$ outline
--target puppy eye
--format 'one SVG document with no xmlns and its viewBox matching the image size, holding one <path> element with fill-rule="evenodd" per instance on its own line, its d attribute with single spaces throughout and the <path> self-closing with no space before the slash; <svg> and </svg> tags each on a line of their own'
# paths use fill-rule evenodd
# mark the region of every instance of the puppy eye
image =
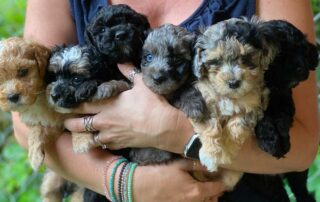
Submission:
<svg viewBox="0 0 320 202">
<path fill-rule="evenodd" d="M 221 66 L 222 64 L 222 60 L 216 59 L 211 59 L 213 60 L 209 60 L 206 62 L 206 66 Z"/>
<path fill-rule="evenodd" d="M 21 68 L 23 69 L 19 69 L 17 75 L 19 77 L 23 77 L 27 75 L 29 70 L 27 69 L 29 68 Z"/>
<path fill-rule="evenodd" d="M 79 77 L 75 77 L 72 79 L 72 83 L 76 85 L 81 84 L 83 82 L 83 78 Z"/>
<path fill-rule="evenodd" d="M 154 55 L 149 53 L 150 54 L 146 54 L 144 57 L 144 60 L 149 63 L 153 61 L 154 57 Z"/>
<path fill-rule="evenodd" d="M 100 30 L 100 33 L 104 33 L 106 30 L 103 26 Z"/>
</svg>

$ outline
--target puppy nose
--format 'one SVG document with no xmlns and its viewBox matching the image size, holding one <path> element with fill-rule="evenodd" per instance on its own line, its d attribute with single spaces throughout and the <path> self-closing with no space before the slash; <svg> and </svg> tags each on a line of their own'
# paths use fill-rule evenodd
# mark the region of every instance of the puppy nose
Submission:
<svg viewBox="0 0 320 202">
<path fill-rule="evenodd" d="M 240 80 L 234 80 L 236 79 L 227 81 L 229 88 L 234 89 L 236 89 L 240 86 L 241 82 Z"/>
<path fill-rule="evenodd" d="M 166 80 L 166 77 L 165 77 L 161 75 L 153 75 L 152 78 L 157 85 L 158 83 L 158 85 L 162 83 Z"/>
<path fill-rule="evenodd" d="M 16 94 L 12 94 L 8 95 L 7 99 L 11 102 L 16 103 L 19 101 L 20 97 L 20 95 L 15 93 Z"/>
<path fill-rule="evenodd" d="M 55 102 L 60 98 L 60 94 L 55 92 L 56 93 L 52 93 L 51 96 L 52 100 Z"/>
<path fill-rule="evenodd" d="M 120 40 L 125 38 L 126 34 L 126 32 L 122 30 L 119 30 L 121 31 L 117 31 L 115 34 L 115 37 L 113 37 L 117 40 Z"/>
</svg>

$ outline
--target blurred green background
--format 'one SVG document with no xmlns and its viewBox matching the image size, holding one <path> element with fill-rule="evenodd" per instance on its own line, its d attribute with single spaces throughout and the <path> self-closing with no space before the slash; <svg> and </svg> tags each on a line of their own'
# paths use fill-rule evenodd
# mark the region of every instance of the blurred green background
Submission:
<svg viewBox="0 0 320 202">
<path fill-rule="evenodd" d="M 43 173 L 36 173 L 32 171 L 27 161 L 27 153 L 17 144 L 12 136 L 12 130 L 10 120 L 10 114 L 0 112 L 0 174 L 1 178 L 0 183 L 0 202 L 12 202 L 16 201 L 23 202 L 36 202 L 40 201 L 38 187 Z M 2 0 L 0 3 L 1 12 L 0 17 L 0 38 L 5 38 L 11 36 L 21 36 L 23 29 L 24 17 L 26 2 L 25 0 Z M 309 175 L 308 184 L 309 190 L 315 193 L 318 202 L 320 202 L 320 153 L 311 167 Z M 317 37 L 320 41 L 320 0 L 312 0 L 315 17 L 317 13 L 319 19 L 316 23 Z M 320 80 L 320 68 L 318 68 L 317 75 L 319 82 Z M 318 97 L 320 107 L 320 93 Z M 290 194 L 292 201 L 294 201 L 292 194 Z M 318 86 L 320 90 L 320 84 L 318 81 Z"/>
</svg>

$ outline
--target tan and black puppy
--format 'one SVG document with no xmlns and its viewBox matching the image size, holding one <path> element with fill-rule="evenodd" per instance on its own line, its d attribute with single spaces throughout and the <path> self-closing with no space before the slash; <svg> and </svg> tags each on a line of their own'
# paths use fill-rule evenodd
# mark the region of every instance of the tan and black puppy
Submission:
<svg viewBox="0 0 320 202">
<path fill-rule="evenodd" d="M 257 21 L 248 21 L 237 19 L 230 19 L 216 24 L 208 28 L 198 39 L 196 45 L 196 53 L 194 67 L 194 71 L 200 80 L 196 82 L 195 86 L 201 93 L 205 101 L 210 114 L 209 118 L 199 121 L 191 118 L 191 121 L 196 132 L 200 134 L 200 138 L 202 145 L 199 154 L 201 163 L 206 166 L 209 171 L 217 171 L 219 166 L 223 164 L 229 164 L 239 151 L 246 138 L 253 133 L 257 121 L 261 119 L 263 115 L 263 110 L 267 107 L 268 97 L 268 90 L 265 86 L 264 81 L 264 74 L 277 51 L 273 46 L 264 46 L 264 41 L 256 36 L 256 27 Z M 227 188 L 232 189 L 241 177 L 242 173 L 234 172 L 226 170 L 222 172 L 222 178 Z"/>
</svg>

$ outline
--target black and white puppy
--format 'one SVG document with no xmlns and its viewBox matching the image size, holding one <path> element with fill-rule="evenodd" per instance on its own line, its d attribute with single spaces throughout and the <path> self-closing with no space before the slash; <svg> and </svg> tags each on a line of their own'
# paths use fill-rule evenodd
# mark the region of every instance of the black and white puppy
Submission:
<svg viewBox="0 0 320 202">
<path fill-rule="evenodd" d="M 130 62 L 138 68 L 140 67 L 142 46 L 150 28 L 149 22 L 145 16 L 135 11 L 128 6 L 123 4 L 113 5 L 101 8 L 86 27 L 85 36 L 86 43 L 93 49 L 96 55 L 109 63 L 121 63 Z"/>
<path fill-rule="evenodd" d="M 81 103 L 87 101 L 94 101 L 104 99 L 117 94 L 130 88 L 126 81 L 121 80 L 120 73 L 117 67 L 109 68 L 111 67 L 106 67 L 104 62 L 96 62 L 95 56 L 89 47 L 85 46 L 75 45 L 73 46 L 58 46 L 52 50 L 52 53 L 49 64 L 46 77 L 48 86 L 47 85 L 48 101 L 58 112 L 65 113 L 69 112 L 72 108 L 76 107 Z"/>
</svg>

